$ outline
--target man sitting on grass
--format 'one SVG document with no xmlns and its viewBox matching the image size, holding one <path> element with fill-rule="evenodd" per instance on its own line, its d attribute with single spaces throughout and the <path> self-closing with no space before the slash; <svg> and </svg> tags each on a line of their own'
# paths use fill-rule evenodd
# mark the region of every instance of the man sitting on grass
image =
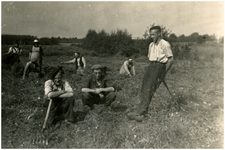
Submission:
<svg viewBox="0 0 225 150">
<path fill-rule="evenodd" d="M 113 86 L 108 83 L 106 79 L 105 81 L 102 71 L 102 66 L 98 64 L 94 65 L 93 64 L 92 69 L 93 73 L 88 79 L 85 85 L 81 90 L 83 92 L 82 96 L 82 100 L 83 104 L 88 106 L 91 108 L 89 109 L 94 109 L 94 105 L 92 104 L 103 104 L 106 106 L 111 106 L 112 108 L 112 102 L 115 100 L 116 96 Z"/>
<path fill-rule="evenodd" d="M 65 119 L 66 124 L 67 123 L 70 123 L 75 121 L 74 113 L 73 109 L 74 107 L 73 90 L 67 80 L 62 80 L 62 76 L 64 73 L 62 69 L 62 68 L 59 67 L 52 71 L 50 75 L 50 79 L 45 82 L 45 90 L 44 88 L 45 94 L 45 100 L 44 105 L 45 109 L 44 113 L 46 114 L 49 102 L 49 99 L 52 99 L 52 103 L 47 124 L 49 125 L 54 124 L 61 118 Z"/>
</svg>

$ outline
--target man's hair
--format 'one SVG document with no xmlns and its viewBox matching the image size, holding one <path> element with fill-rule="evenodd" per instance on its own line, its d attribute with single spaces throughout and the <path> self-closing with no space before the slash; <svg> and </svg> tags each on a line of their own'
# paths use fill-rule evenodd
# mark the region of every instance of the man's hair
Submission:
<svg viewBox="0 0 225 150">
<path fill-rule="evenodd" d="M 19 45 L 19 42 L 17 40 L 14 44 L 15 46 L 15 44 Z"/>
<path fill-rule="evenodd" d="M 160 33 L 161 31 L 161 27 L 159 26 L 154 26 L 150 28 L 150 31 L 153 30 L 157 29 Z"/>
</svg>

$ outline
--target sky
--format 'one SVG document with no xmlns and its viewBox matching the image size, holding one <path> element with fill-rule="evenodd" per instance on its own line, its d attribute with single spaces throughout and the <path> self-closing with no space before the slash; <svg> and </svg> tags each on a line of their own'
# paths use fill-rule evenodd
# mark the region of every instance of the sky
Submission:
<svg viewBox="0 0 225 150">
<path fill-rule="evenodd" d="M 1 1 L 1 34 L 35 35 L 39 38 L 44 37 L 71 37 L 84 38 L 90 28 L 98 32 L 104 29 L 107 33 L 111 33 L 113 31 L 117 31 L 118 29 L 127 30 L 129 34 L 132 34 L 132 38 L 143 38 L 143 35 L 148 28 L 154 23 L 157 25 L 162 25 L 169 29 L 178 36 L 183 34 L 187 36 L 197 31 L 200 35 L 207 34 L 211 35 L 215 34 L 218 38 L 224 35 L 224 1 L 188 1 L 184 2 L 180 1 L 144 1 L 140 2 L 136 1 L 76 1 L 69 1 L 65 2 L 59 1 L 52 2 L 52 1 L 26 1 L 21 2 L 17 1 L 12 2 L 8 1 Z"/>
</svg>

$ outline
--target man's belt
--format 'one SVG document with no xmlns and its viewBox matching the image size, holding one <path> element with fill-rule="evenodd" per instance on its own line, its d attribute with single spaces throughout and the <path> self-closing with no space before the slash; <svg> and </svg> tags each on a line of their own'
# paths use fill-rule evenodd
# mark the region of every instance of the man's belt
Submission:
<svg viewBox="0 0 225 150">
<path fill-rule="evenodd" d="M 167 63 L 163 63 L 158 61 L 150 61 L 150 63 L 156 63 L 161 64 L 165 64 Z"/>
</svg>

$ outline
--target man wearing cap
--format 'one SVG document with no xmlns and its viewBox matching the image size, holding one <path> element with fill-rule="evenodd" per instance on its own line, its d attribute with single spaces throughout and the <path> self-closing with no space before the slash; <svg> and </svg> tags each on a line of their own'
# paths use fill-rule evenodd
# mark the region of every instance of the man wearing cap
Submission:
<svg viewBox="0 0 225 150">
<path fill-rule="evenodd" d="M 166 41 L 161 38 L 161 30 L 160 26 L 154 26 L 150 28 L 150 35 L 153 40 L 153 42 L 149 44 L 148 57 L 150 62 L 145 73 L 142 83 L 140 102 L 135 112 L 128 113 L 127 115 L 129 119 L 138 121 L 142 121 L 144 116 L 148 113 L 148 111 L 149 105 L 156 90 L 157 89 L 164 78 L 166 74 L 172 65 L 174 60 L 173 61 L 173 56 L 170 44 Z"/>
<path fill-rule="evenodd" d="M 86 62 L 84 57 L 80 56 L 80 53 L 79 52 L 75 52 L 74 55 L 75 56 L 74 59 L 68 61 L 62 62 L 60 62 L 66 64 L 73 63 L 75 64 L 75 74 L 77 74 L 83 76 L 85 74 Z"/>
<path fill-rule="evenodd" d="M 102 66 L 98 64 L 92 66 L 92 74 L 88 79 L 86 83 L 82 89 L 80 90 L 83 92 L 82 96 L 82 100 L 83 104 L 88 106 L 92 109 L 94 109 L 94 105 L 92 104 L 105 104 L 105 106 L 111 106 L 112 102 L 115 100 L 116 96 L 113 86 L 108 83 L 106 79 L 105 80 L 102 71 Z"/>
<path fill-rule="evenodd" d="M 43 55 L 43 51 L 42 47 L 39 46 L 39 44 L 38 40 L 34 40 L 34 43 L 29 53 L 29 59 L 30 61 L 26 64 L 23 74 L 23 79 L 25 79 L 28 68 L 32 65 L 33 68 L 36 68 L 39 73 L 40 76 L 42 69 L 42 59 L 44 58 L 42 58 L 44 54 Z"/>
<path fill-rule="evenodd" d="M 64 80 L 62 80 L 62 76 L 64 73 L 61 67 L 54 69 L 49 76 L 49 81 L 48 79 L 45 83 L 45 87 L 44 91 L 45 95 L 44 94 L 45 100 L 43 105 L 45 109 L 44 114 L 46 113 L 49 102 L 49 99 L 52 99 L 52 103 L 49 115 L 48 121 L 48 125 L 53 124 L 54 124 L 61 119 L 58 118 L 64 118 L 66 123 L 74 122 L 75 120 L 73 108 L 74 107 L 73 90 L 68 81 Z"/>
<path fill-rule="evenodd" d="M 135 68 L 133 62 L 134 61 L 130 58 L 124 62 L 120 69 L 120 73 L 121 75 L 125 75 L 134 76 L 135 74 Z"/>
</svg>

